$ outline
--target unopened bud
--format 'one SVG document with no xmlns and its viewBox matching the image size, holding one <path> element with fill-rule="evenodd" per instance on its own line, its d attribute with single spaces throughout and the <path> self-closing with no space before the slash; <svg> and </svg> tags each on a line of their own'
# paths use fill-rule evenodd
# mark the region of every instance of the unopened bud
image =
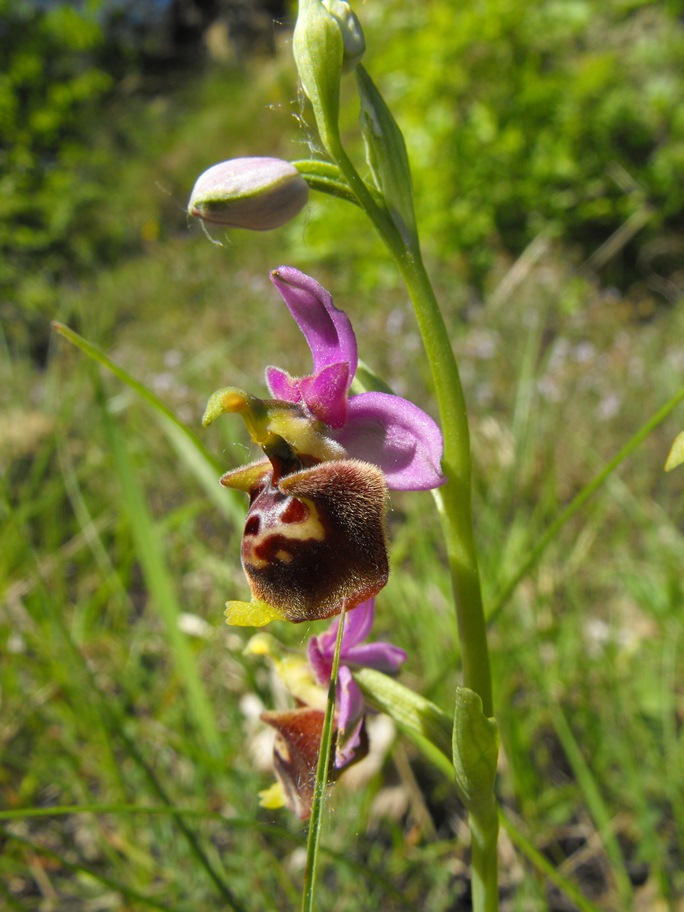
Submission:
<svg viewBox="0 0 684 912">
<path fill-rule="evenodd" d="M 188 206 L 189 214 L 206 222 L 223 226 L 256 230 L 269 230 L 280 227 L 296 216 L 307 202 L 308 186 L 295 167 L 288 162 L 271 157 L 247 157 L 229 160 L 215 165 L 200 175 L 194 186 Z"/>
<path fill-rule="evenodd" d="M 322 0 L 322 4 L 328 12 L 337 22 L 342 36 L 344 49 L 343 60 L 343 71 L 349 72 L 359 63 L 365 51 L 365 41 L 361 25 L 357 17 L 346 0 Z"/>
</svg>

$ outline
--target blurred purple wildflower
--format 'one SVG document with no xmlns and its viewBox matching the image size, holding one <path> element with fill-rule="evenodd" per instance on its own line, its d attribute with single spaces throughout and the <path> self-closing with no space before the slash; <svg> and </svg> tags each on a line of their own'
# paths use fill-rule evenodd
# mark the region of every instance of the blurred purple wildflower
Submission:
<svg viewBox="0 0 684 912">
<path fill-rule="evenodd" d="M 406 652 L 393 644 L 386 642 L 364 643 L 371 631 L 374 620 L 374 599 L 369 599 L 356 607 L 346 615 L 341 647 L 336 697 L 337 719 L 337 736 L 335 766 L 339 769 L 348 764 L 354 757 L 355 750 L 361 742 L 361 734 L 365 710 L 364 698 L 352 675 L 352 669 L 363 667 L 371 668 L 387 674 L 396 673 L 407 657 Z M 325 686 L 329 683 L 339 622 L 337 619 L 325 633 L 310 638 L 307 649 L 309 661 L 318 683 Z"/>
</svg>

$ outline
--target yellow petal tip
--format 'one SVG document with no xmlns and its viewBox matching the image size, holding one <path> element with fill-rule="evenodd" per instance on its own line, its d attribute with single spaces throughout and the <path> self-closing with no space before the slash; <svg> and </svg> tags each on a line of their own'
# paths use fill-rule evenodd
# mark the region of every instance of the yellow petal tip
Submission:
<svg viewBox="0 0 684 912">
<path fill-rule="evenodd" d="M 282 788 L 279 782 L 274 782 L 269 788 L 259 792 L 259 802 L 260 806 L 269 809 L 277 809 L 285 806 L 285 799 Z"/>
<path fill-rule="evenodd" d="M 673 443 L 665 465 L 665 471 L 668 472 L 672 470 L 683 463 L 684 463 L 684 430 L 678 434 Z"/>
<path fill-rule="evenodd" d="M 283 619 L 283 615 L 274 608 L 266 603 L 254 599 L 250 602 L 234 601 L 227 602 L 225 614 L 227 623 L 232 626 L 244 626 L 261 627 L 273 620 Z"/>
</svg>

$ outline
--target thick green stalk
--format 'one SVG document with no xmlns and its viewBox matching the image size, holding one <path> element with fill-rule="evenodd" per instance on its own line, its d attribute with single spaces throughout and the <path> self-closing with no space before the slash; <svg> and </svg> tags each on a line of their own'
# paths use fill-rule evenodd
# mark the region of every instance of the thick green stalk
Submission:
<svg viewBox="0 0 684 912">
<path fill-rule="evenodd" d="M 402 238 L 385 209 L 380 207 L 356 171 L 340 143 L 336 141 L 333 153 L 337 164 L 395 260 L 409 291 L 430 366 L 437 397 L 444 440 L 443 470 L 448 481 L 436 494 L 447 550 L 455 601 L 465 686 L 480 696 L 484 715 L 493 716 L 492 686 L 487 636 L 472 518 L 472 473 L 469 428 L 464 394 L 456 361 L 444 320 L 422 260 L 417 237 L 411 246 Z M 473 907 L 477 912 L 495 912 L 498 908 L 498 861 L 497 857 L 498 823 L 494 793 L 485 808 L 471 808 L 469 813 L 472 844 L 472 873 Z"/>
<path fill-rule="evenodd" d="M 444 440 L 443 470 L 449 480 L 436 494 L 443 524 L 455 598 L 465 686 L 476 692 L 481 697 L 485 716 L 493 716 L 491 673 L 476 548 L 472 520 L 472 477 L 469 430 L 466 406 L 458 369 L 444 321 L 419 253 L 407 253 L 398 262 L 411 297 L 431 369 L 437 397 Z"/>
<path fill-rule="evenodd" d="M 492 793 L 490 805 L 485 812 L 475 813 L 471 811 L 469 818 L 471 837 L 471 884 L 473 909 L 479 912 L 497 912 L 499 907 L 498 898 L 498 867 L 497 848 L 499 824 L 496 802 Z"/>
<path fill-rule="evenodd" d="M 476 549 L 473 530 L 471 503 L 471 463 L 468 418 L 460 376 L 445 323 L 421 257 L 418 241 L 409 249 L 384 209 L 380 207 L 350 161 L 340 142 L 336 141 L 331 151 L 340 169 L 359 202 L 370 218 L 400 270 L 410 295 L 429 362 L 437 396 L 444 442 L 443 470 L 448 480 L 437 495 L 444 531 L 456 604 L 457 621 L 461 646 L 464 684 L 481 696 L 485 715 L 493 715 L 491 674 Z"/>
</svg>

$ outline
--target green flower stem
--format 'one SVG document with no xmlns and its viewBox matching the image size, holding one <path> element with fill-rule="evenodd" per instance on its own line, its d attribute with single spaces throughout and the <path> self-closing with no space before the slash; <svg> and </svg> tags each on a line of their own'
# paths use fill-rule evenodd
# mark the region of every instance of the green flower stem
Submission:
<svg viewBox="0 0 684 912">
<path fill-rule="evenodd" d="M 485 621 L 472 519 L 470 439 L 466 405 L 457 365 L 444 320 L 418 250 L 413 253 L 407 251 L 398 263 L 411 297 L 431 369 L 437 397 L 444 440 L 443 469 L 448 481 L 435 495 L 440 510 L 455 596 L 458 627 L 461 646 L 464 684 L 481 697 L 485 716 L 493 716 L 491 674 Z"/>
<path fill-rule="evenodd" d="M 471 840 L 471 884 L 473 909 L 479 912 L 497 912 L 499 907 L 498 898 L 498 867 L 497 848 L 499 824 L 497 806 L 493 793 L 486 807 L 479 809 L 477 813 L 471 810 L 469 817 Z"/>
<path fill-rule="evenodd" d="M 328 783 L 331 751 L 333 739 L 333 727 L 338 673 L 345 618 L 345 608 L 343 604 L 339 620 L 335 649 L 333 657 L 326 709 L 322 731 L 312 806 L 312 811 L 309 825 L 307 847 L 307 856 L 301 912 L 311 912 L 315 909 L 314 898 L 323 809 Z"/>
<path fill-rule="evenodd" d="M 491 675 L 484 614 L 471 511 L 471 463 L 468 418 L 460 376 L 445 323 L 424 265 L 417 239 L 410 249 L 403 240 L 388 214 L 376 201 L 349 159 L 338 137 L 331 141 L 331 153 L 362 208 L 366 211 L 397 265 L 406 284 L 414 307 L 436 390 L 445 445 L 443 467 L 448 480 L 436 495 L 444 531 L 456 603 L 457 620 L 462 654 L 464 684 L 481 696 L 485 715 L 493 716 Z"/>
<path fill-rule="evenodd" d="M 409 291 L 430 366 L 437 396 L 444 442 L 443 471 L 449 480 L 435 495 L 443 527 L 454 593 L 465 686 L 480 696 L 484 713 L 488 717 L 493 716 L 492 685 L 486 627 L 472 520 L 471 496 L 472 476 L 469 427 L 465 399 L 458 369 L 446 326 L 423 262 L 417 237 L 411 242 L 402 238 L 386 210 L 377 204 L 336 137 L 331 151 L 342 173 L 394 258 Z M 472 845 L 472 873 L 473 909 L 477 912 L 495 912 L 498 908 L 498 861 L 497 856 L 498 822 L 495 797 L 492 791 L 489 801 L 469 811 Z"/>
</svg>

